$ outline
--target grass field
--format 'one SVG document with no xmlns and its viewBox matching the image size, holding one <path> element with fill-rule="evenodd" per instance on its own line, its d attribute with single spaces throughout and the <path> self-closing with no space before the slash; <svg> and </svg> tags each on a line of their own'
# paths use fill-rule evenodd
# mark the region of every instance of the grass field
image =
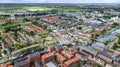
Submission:
<svg viewBox="0 0 120 67">
<path fill-rule="evenodd" d="M 0 8 L 0 11 L 8 11 L 9 10 L 16 11 L 20 10 L 21 11 L 38 11 L 36 10 L 43 11 L 48 11 L 52 9 L 53 8 L 41 7 L 6 7 L 4 8 Z"/>
<path fill-rule="evenodd" d="M 66 13 L 76 13 L 88 11 L 85 9 L 73 8 L 59 8 L 57 9 L 59 12 Z"/>
<path fill-rule="evenodd" d="M 25 7 L 22 9 L 29 11 L 35 11 L 39 10 L 40 11 L 48 11 L 52 9 L 53 8 L 41 7 Z"/>
</svg>

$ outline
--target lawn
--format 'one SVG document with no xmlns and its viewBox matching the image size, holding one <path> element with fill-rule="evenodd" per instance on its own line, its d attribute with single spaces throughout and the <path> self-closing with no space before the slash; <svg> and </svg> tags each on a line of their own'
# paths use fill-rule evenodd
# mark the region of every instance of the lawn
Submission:
<svg viewBox="0 0 120 67">
<path fill-rule="evenodd" d="M 27 24 L 31 23 L 29 22 L 19 22 L 19 23 L 8 25 L 4 26 L 0 25 L 0 29 L 3 29 L 7 27 L 19 25 L 20 23 L 21 26 Z"/>
</svg>

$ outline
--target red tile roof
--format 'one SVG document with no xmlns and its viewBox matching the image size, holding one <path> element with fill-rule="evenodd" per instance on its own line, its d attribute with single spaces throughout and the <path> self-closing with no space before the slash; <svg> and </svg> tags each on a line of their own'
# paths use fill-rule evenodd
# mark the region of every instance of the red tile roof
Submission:
<svg viewBox="0 0 120 67">
<path fill-rule="evenodd" d="M 54 54 L 52 53 L 48 53 L 41 56 L 42 59 L 47 58 L 54 56 Z"/>
<path fill-rule="evenodd" d="M 53 17 L 48 17 L 40 18 L 43 20 L 49 22 L 54 22 L 59 20 L 59 18 L 55 16 L 51 16 Z"/>
<path fill-rule="evenodd" d="M 64 64 L 68 66 L 81 60 L 78 58 L 74 58 L 70 60 L 64 63 Z"/>
<path fill-rule="evenodd" d="M 9 65 L 6 67 L 15 67 L 13 65 Z"/>
</svg>

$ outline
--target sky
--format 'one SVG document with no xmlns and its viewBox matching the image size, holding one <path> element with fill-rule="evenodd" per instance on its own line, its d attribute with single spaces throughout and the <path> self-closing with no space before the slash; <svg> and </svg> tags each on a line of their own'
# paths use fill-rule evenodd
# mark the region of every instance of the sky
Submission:
<svg viewBox="0 0 120 67">
<path fill-rule="evenodd" d="M 0 0 L 0 3 L 120 3 L 120 0 Z"/>
</svg>

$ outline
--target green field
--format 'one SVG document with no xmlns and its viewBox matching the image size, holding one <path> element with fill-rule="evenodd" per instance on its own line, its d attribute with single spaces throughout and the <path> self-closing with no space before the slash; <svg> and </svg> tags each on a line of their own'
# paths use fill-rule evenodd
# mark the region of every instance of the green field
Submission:
<svg viewBox="0 0 120 67">
<path fill-rule="evenodd" d="M 43 11 L 48 11 L 52 9 L 53 8 L 41 7 L 6 7 L 4 8 L 0 8 L 0 11 L 8 11 L 9 10 L 16 11 L 20 10 L 21 11 L 38 11 L 36 10 Z"/>
<path fill-rule="evenodd" d="M 22 9 L 29 11 L 35 11 L 39 10 L 40 11 L 48 11 L 52 9 L 53 8 L 41 7 L 25 7 Z"/>
<path fill-rule="evenodd" d="M 3 29 L 7 27 L 19 25 L 21 26 L 27 24 L 31 23 L 29 22 L 19 22 L 19 23 L 8 25 L 4 26 L 0 25 L 0 29 Z"/>
<path fill-rule="evenodd" d="M 58 8 L 57 10 L 62 13 L 75 13 L 84 12 L 88 10 L 86 9 L 74 8 Z"/>
</svg>

